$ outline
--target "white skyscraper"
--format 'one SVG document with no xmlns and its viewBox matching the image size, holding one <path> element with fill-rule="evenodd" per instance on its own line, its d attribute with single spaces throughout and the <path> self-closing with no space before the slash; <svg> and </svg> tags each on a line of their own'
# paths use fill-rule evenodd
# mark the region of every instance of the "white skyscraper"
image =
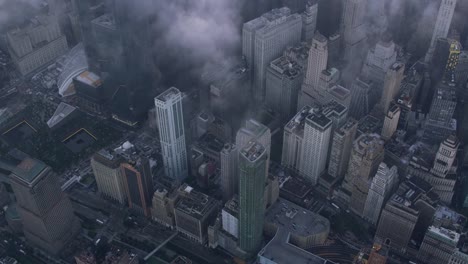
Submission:
<svg viewBox="0 0 468 264">
<path fill-rule="evenodd" d="M 397 183 L 398 179 L 398 175 L 396 165 L 389 169 L 386 164 L 382 162 L 379 166 L 378 170 L 375 176 L 372 181 L 367 197 L 364 209 L 363 216 L 364 219 L 367 220 L 373 224 L 377 223 L 382 209 L 385 201 L 386 201 L 391 193 L 391 191 Z"/>
<path fill-rule="evenodd" d="M 315 33 L 316 29 L 317 22 L 318 8 L 318 2 L 310 1 L 306 4 L 306 9 L 302 14 L 302 22 L 303 20 L 302 29 L 302 40 L 310 43 Z"/>
<path fill-rule="evenodd" d="M 290 8 L 285 7 L 278 9 L 274 9 L 269 12 L 264 14 L 260 17 L 245 23 L 243 26 L 243 37 L 242 44 L 243 56 L 245 56 L 248 66 L 252 70 L 253 90 L 254 99 L 258 102 L 262 102 L 265 97 L 265 90 L 266 70 L 271 61 L 279 57 L 288 46 L 292 46 L 300 42 L 302 31 L 302 17 L 297 14 L 291 14 Z"/>
<path fill-rule="evenodd" d="M 393 135 L 396 131 L 398 126 L 401 110 L 397 105 L 393 105 L 388 111 L 385 117 L 381 135 L 384 140 L 389 140 Z"/>
<path fill-rule="evenodd" d="M 386 114 L 390 107 L 391 103 L 397 95 L 400 90 L 401 84 L 403 80 L 404 76 L 405 64 L 397 62 L 392 65 L 387 72 L 385 78 L 384 84 L 383 91 L 380 101 L 380 108 L 383 112 L 383 114 Z"/>
<path fill-rule="evenodd" d="M 181 181 L 187 177 L 188 175 L 187 154 L 186 149 L 184 127 L 182 101 L 182 94 L 177 88 L 172 87 L 167 90 L 155 98 L 155 103 L 158 120 L 158 127 L 163 159 L 164 167 L 166 175 L 172 179 Z"/>
<path fill-rule="evenodd" d="M 429 49 L 426 54 L 425 61 L 426 63 L 430 63 L 432 59 L 435 50 L 435 46 L 437 39 L 442 38 L 446 38 L 449 32 L 450 27 L 454 13 L 457 2 L 457 0 L 442 0 L 439 10 Z"/>
<path fill-rule="evenodd" d="M 326 70 L 327 66 L 328 58 L 328 45 L 327 47 L 328 40 L 321 34 L 317 33 L 314 37 L 312 41 L 312 45 L 309 52 L 308 62 L 308 66 L 304 83 L 304 90 L 309 91 L 313 89 L 317 88 L 320 78 L 322 71 Z"/>
</svg>

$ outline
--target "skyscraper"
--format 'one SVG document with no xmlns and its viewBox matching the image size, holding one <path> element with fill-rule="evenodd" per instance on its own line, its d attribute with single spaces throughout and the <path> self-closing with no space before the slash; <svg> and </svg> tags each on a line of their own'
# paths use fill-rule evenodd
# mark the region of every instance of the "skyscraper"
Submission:
<svg viewBox="0 0 468 264">
<path fill-rule="evenodd" d="M 121 164 L 121 168 L 123 180 L 128 200 L 128 205 L 132 210 L 142 214 L 147 217 L 151 216 L 150 208 L 151 206 L 151 201 L 153 197 L 153 186 L 152 175 L 149 160 L 145 158 L 141 158 L 131 164 L 127 163 Z"/>
<path fill-rule="evenodd" d="M 308 0 L 305 11 L 301 14 L 302 18 L 302 41 L 310 42 L 312 40 L 316 30 L 317 25 L 318 7 L 318 2 Z"/>
<path fill-rule="evenodd" d="M 321 113 L 313 113 L 306 117 L 304 132 L 304 146 L 302 149 L 302 154 L 303 159 L 300 170 L 304 177 L 313 184 L 316 185 L 321 174 L 325 171 L 332 128 L 332 120 L 323 114 Z"/>
<path fill-rule="evenodd" d="M 380 164 L 383 160 L 384 156 L 384 144 L 379 135 L 373 134 L 363 134 L 355 141 L 349 164 L 348 171 L 345 177 L 345 183 L 350 186 L 351 194 L 350 209 L 355 213 L 362 216 L 369 189 L 369 181 L 376 173 Z"/>
<path fill-rule="evenodd" d="M 44 250 L 52 254 L 58 254 L 64 247 L 80 230 L 80 225 L 78 220 L 74 215 L 71 203 L 68 198 L 62 191 L 56 176 L 48 166 L 40 161 L 30 158 L 26 158 L 19 163 L 12 171 L 10 178 L 12 188 L 17 200 L 17 209 L 22 221 L 24 234 L 29 241 Z"/>
<path fill-rule="evenodd" d="M 182 102 L 182 94 L 177 88 L 172 87 L 167 90 L 155 98 L 155 103 L 158 119 L 159 137 L 161 145 L 164 167 L 166 176 L 174 180 L 181 181 L 188 176 L 187 153 L 185 142 L 184 124 Z"/>
<path fill-rule="evenodd" d="M 221 187 L 223 194 L 223 200 L 226 201 L 232 198 L 234 194 L 238 193 L 239 178 L 238 173 L 238 157 L 239 155 L 238 150 L 235 144 L 231 144 L 227 143 L 224 147 L 220 154 L 221 172 Z"/>
<path fill-rule="evenodd" d="M 449 82 L 443 82 L 438 85 L 435 91 L 430 109 L 426 120 L 424 134 L 424 138 L 430 141 L 436 141 L 440 142 L 446 138 L 456 130 L 456 122 L 453 121 L 454 112 L 457 104 L 456 89 L 455 83 Z"/>
<path fill-rule="evenodd" d="M 266 70 L 270 62 L 281 55 L 286 47 L 297 44 L 301 40 L 302 23 L 302 19 L 300 15 L 296 14 L 291 14 L 290 8 L 284 7 L 280 9 L 274 9 L 269 12 L 264 14 L 260 17 L 243 24 L 243 41 L 242 52 L 246 59 L 248 67 L 253 70 L 251 72 L 253 81 L 252 88 L 254 99 L 258 102 L 263 102 L 265 97 L 265 92 Z"/>
<path fill-rule="evenodd" d="M 253 140 L 257 141 L 265 147 L 265 148 L 269 157 L 271 146 L 271 133 L 269 128 L 253 119 L 249 119 L 241 129 L 237 132 L 236 139 L 236 145 L 239 150 L 243 149 L 249 142 Z"/>
<path fill-rule="evenodd" d="M 364 79 L 369 80 L 375 84 L 373 86 L 369 96 L 369 104 L 371 108 L 380 101 L 387 72 L 392 65 L 396 62 L 397 56 L 396 45 L 392 40 L 390 36 L 385 34 L 381 38 L 374 47 L 369 50 L 366 60 L 362 68 L 361 75 Z"/>
<path fill-rule="evenodd" d="M 345 59 L 349 60 L 359 58 L 356 56 L 359 51 L 367 38 L 366 34 L 365 21 L 367 4 L 367 0 L 343 0 L 341 23 L 341 35 L 345 38 L 343 38 L 345 53 Z"/>
<path fill-rule="evenodd" d="M 267 172 L 267 163 L 268 159 L 265 147 L 256 141 L 252 141 L 240 151 L 239 160 L 239 233 L 239 247 L 244 251 L 248 253 L 255 253 L 261 245 L 263 229 L 264 211 L 264 194 L 265 180 Z"/>
<path fill-rule="evenodd" d="M 401 110 L 400 109 L 397 105 L 393 105 L 388 111 L 385 117 L 382 131 L 381 135 L 384 140 L 389 140 L 393 135 L 396 131 L 398 126 Z"/>
<path fill-rule="evenodd" d="M 320 107 L 315 107 L 305 106 L 285 125 L 284 130 L 282 156 L 282 165 L 294 170 L 312 182 L 316 181 L 325 168 L 324 160 L 326 161 L 332 132 L 335 127 L 340 127 L 346 121 L 347 113 L 347 108 L 335 101 L 332 101 Z M 317 151 L 322 151 L 319 156 L 315 156 Z"/>
<path fill-rule="evenodd" d="M 442 0 L 436 21 L 435 27 L 433 32 L 430 46 L 425 58 L 425 63 L 430 63 L 434 54 L 435 46 L 437 39 L 442 38 L 446 38 L 449 32 L 450 27 L 454 13 L 457 4 L 457 0 Z"/>
<path fill-rule="evenodd" d="M 279 113 L 282 120 L 287 121 L 296 112 L 298 96 L 297 96 L 303 80 L 303 68 L 295 61 L 291 60 L 285 56 L 283 56 L 271 62 L 267 70 L 266 79 L 266 104 L 277 113 Z"/>
<path fill-rule="evenodd" d="M 449 172 L 451 170 L 455 160 L 460 143 L 458 139 L 452 135 L 445 140 L 440 144 L 439 149 L 436 155 L 433 167 L 431 170 L 431 173 L 439 177 L 445 178 Z"/>
<path fill-rule="evenodd" d="M 328 40 L 321 34 L 317 33 L 312 40 L 312 45 L 309 51 L 308 64 L 307 72 L 304 81 L 304 85 L 303 90 L 309 93 L 314 89 L 318 88 L 320 78 L 322 71 L 326 70 L 327 66 L 328 58 L 328 45 L 327 47 Z"/>
<path fill-rule="evenodd" d="M 340 178 L 344 177 L 347 169 L 355 136 L 357 131 L 358 122 L 352 118 L 347 120 L 345 124 L 335 130 L 333 137 L 330 156 L 330 159 L 328 167 L 328 174 L 335 178 Z"/>
<path fill-rule="evenodd" d="M 379 166 L 378 170 L 372 181 L 366 201 L 363 213 L 363 218 L 373 224 L 377 223 L 380 216 L 381 211 L 386 201 L 389 197 L 392 191 L 398 182 L 397 166 L 389 168 L 386 164 L 382 162 Z"/>
<path fill-rule="evenodd" d="M 91 166 L 93 170 L 95 177 L 98 189 L 100 194 L 106 198 L 119 202 L 120 204 L 124 204 L 127 197 L 121 172 L 120 165 L 123 161 L 120 157 L 116 156 L 105 150 L 102 150 L 92 156 L 91 161 Z"/>
<path fill-rule="evenodd" d="M 394 63 L 387 72 L 385 77 L 383 90 L 382 95 L 380 101 L 380 108 L 385 115 L 386 115 L 391 103 L 395 98 L 399 92 L 402 81 L 404 77 L 404 73 L 405 67 L 403 63 Z"/>
<path fill-rule="evenodd" d="M 371 81 L 364 79 L 361 75 L 361 77 L 356 78 L 351 87 L 351 100 L 349 110 L 350 117 L 351 116 L 357 120 L 359 120 L 370 112 L 370 97 L 371 91 L 375 85 Z"/>
</svg>

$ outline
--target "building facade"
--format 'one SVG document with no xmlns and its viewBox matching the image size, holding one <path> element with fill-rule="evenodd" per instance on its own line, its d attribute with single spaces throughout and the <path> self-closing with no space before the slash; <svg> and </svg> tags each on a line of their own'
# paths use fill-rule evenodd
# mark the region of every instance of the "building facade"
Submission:
<svg viewBox="0 0 468 264">
<path fill-rule="evenodd" d="M 122 174 L 120 168 L 120 164 L 122 163 L 122 159 L 116 156 L 105 150 L 102 150 L 97 153 L 91 158 L 91 166 L 93 170 L 95 177 L 98 189 L 100 194 L 109 199 L 116 201 L 121 204 L 125 204 L 127 197 L 123 179 Z"/>
<path fill-rule="evenodd" d="M 181 92 L 176 87 L 172 87 L 167 90 L 155 98 L 155 103 L 158 120 L 159 135 L 162 151 L 165 174 L 169 177 L 180 182 L 188 176 L 188 168 L 187 153 L 185 141 L 184 119 L 183 115 L 182 98 Z"/>
</svg>

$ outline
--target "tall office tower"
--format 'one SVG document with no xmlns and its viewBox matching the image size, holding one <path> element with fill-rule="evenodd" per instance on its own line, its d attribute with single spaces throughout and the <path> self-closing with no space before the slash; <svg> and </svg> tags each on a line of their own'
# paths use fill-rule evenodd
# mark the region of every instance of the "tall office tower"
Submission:
<svg viewBox="0 0 468 264">
<path fill-rule="evenodd" d="M 159 136 L 162 149 L 164 167 L 166 176 L 174 180 L 181 181 L 185 179 L 188 175 L 187 154 L 185 139 L 182 100 L 182 94 L 177 88 L 172 87 L 167 90 L 155 98 L 155 103 L 158 119 Z"/>
<path fill-rule="evenodd" d="M 453 119 L 454 114 L 457 103 L 456 91 L 456 87 L 455 83 L 450 82 L 448 83 L 443 83 L 439 84 L 435 91 L 430 109 L 426 121 L 424 133 L 424 138 L 430 141 L 436 141 L 440 142 L 456 131 L 456 123 Z"/>
<path fill-rule="evenodd" d="M 373 90 L 374 85 L 371 81 L 364 79 L 361 75 L 361 77 L 356 78 L 351 87 L 351 100 L 349 110 L 349 115 L 357 120 L 359 120 L 370 112 L 370 95 L 372 88 Z"/>
<path fill-rule="evenodd" d="M 328 39 L 328 63 L 329 67 L 336 67 L 339 65 L 339 61 L 341 56 L 341 40 L 342 36 L 338 33 L 333 33 L 335 34 L 330 35 Z"/>
<path fill-rule="evenodd" d="M 382 95 L 380 101 L 379 108 L 384 112 L 382 113 L 387 114 L 391 103 L 399 93 L 402 82 L 404 77 L 405 65 L 397 62 L 392 65 L 387 72 L 385 77 Z"/>
<path fill-rule="evenodd" d="M 436 40 L 440 38 L 446 38 L 449 32 L 450 27 L 454 13 L 457 4 L 457 0 L 443 0 L 441 3 L 438 14 L 429 49 L 426 54 L 425 61 L 426 63 L 430 63 L 432 59 L 434 53 Z"/>
<path fill-rule="evenodd" d="M 363 66 L 361 74 L 364 78 L 373 82 L 374 86 L 370 93 L 370 99 L 369 104 L 371 108 L 380 101 L 386 77 L 387 71 L 394 65 L 396 61 L 397 55 L 396 47 L 390 36 L 384 35 L 376 45 L 376 46 L 369 51 L 365 62 Z"/>
<path fill-rule="evenodd" d="M 334 132 L 329 163 L 328 166 L 328 174 L 335 178 L 343 178 L 345 174 L 348 167 L 349 162 L 354 139 L 356 135 L 358 124 L 359 123 L 355 120 L 351 118 L 346 121 L 346 123 L 340 127 Z"/>
<path fill-rule="evenodd" d="M 440 144 L 438 151 L 436 155 L 433 167 L 431 170 L 431 173 L 439 177 L 445 178 L 452 168 L 455 160 L 460 143 L 456 136 L 451 135 Z"/>
<path fill-rule="evenodd" d="M 308 64 L 306 75 L 304 81 L 304 85 L 303 90 L 309 93 L 312 93 L 312 90 L 317 89 L 319 84 L 320 78 L 322 71 L 327 70 L 328 54 L 328 45 L 327 47 L 328 40 L 324 36 L 318 33 L 312 38 L 312 45 L 309 51 Z"/>
<path fill-rule="evenodd" d="M 253 83 L 252 88 L 254 99 L 258 102 L 263 102 L 265 97 L 265 92 L 266 70 L 270 62 L 281 55 L 286 47 L 297 44 L 301 40 L 302 23 L 302 19 L 300 15 L 296 14 L 292 14 L 289 8 L 284 7 L 280 9 L 274 9 L 258 18 L 248 22 L 243 25 L 243 45 L 242 50 L 247 62 L 247 66 L 251 69 L 252 79 Z"/>
<path fill-rule="evenodd" d="M 223 194 L 223 201 L 226 201 L 232 198 L 234 194 L 238 194 L 238 185 L 239 181 L 238 172 L 238 157 L 239 155 L 238 150 L 235 144 L 231 144 L 227 143 L 223 148 L 220 154 L 221 178 L 221 187 Z"/>
<path fill-rule="evenodd" d="M 398 174 L 397 167 L 393 165 L 390 169 L 386 164 L 382 162 L 379 166 L 378 170 L 372 181 L 366 201 L 363 213 L 363 218 L 368 221 L 374 225 L 377 223 L 380 216 L 381 211 L 386 201 L 389 197 L 398 182 Z"/>
<path fill-rule="evenodd" d="M 303 142 L 304 146 L 301 153 L 302 159 L 300 170 L 304 177 L 314 185 L 318 183 L 319 178 L 326 168 L 326 163 L 327 159 L 332 128 L 332 120 L 321 113 L 314 113 L 306 117 L 304 132 L 304 140 Z"/>
<path fill-rule="evenodd" d="M 431 264 L 445 263 L 449 263 L 450 258 L 455 252 L 460 238 L 460 234 L 452 230 L 441 227 L 430 226 L 425 235 L 418 253 L 417 258 L 424 263 Z"/>
<path fill-rule="evenodd" d="M 124 204 L 127 198 L 124 184 L 123 179 L 121 174 L 120 165 L 123 161 L 121 158 L 114 155 L 105 150 L 102 150 L 92 156 L 91 161 L 91 166 L 93 170 L 95 177 L 98 189 L 100 194 L 109 199 L 119 202 L 120 204 Z"/>
<path fill-rule="evenodd" d="M 347 173 L 345 177 L 345 182 L 351 186 L 351 194 L 350 209 L 355 213 L 362 216 L 369 189 L 369 180 L 374 176 L 378 169 L 380 164 L 383 160 L 384 156 L 384 144 L 379 135 L 373 134 L 362 134 L 356 141 L 353 148 Z"/>
<path fill-rule="evenodd" d="M 318 6 L 318 2 L 310 0 L 306 3 L 306 7 L 305 11 L 301 14 L 302 18 L 302 41 L 310 42 L 312 40 L 316 30 L 317 24 Z"/>
<path fill-rule="evenodd" d="M 381 135 L 384 140 L 389 140 L 393 135 L 396 131 L 398 126 L 401 110 L 397 105 L 393 105 L 388 111 L 385 117 Z"/>
<path fill-rule="evenodd" d="M 365 17 L 366 17 L 367 0 L 343 0 L 341 23 L 341 27 L 340 31 L 343 38 L 345 53 L 345 57 L 348 61 L 353 58 L 359 58 L 356 56 L 367 38 L 366 33 Z"/>
<path fill-rule="evenodd" d="M 95 40 L 95 35 L 93 31 L 91 21 L 96 18 L 104 14 L 104 0 L 81 0 L 79 1 L 74 1 L 76 6 L 79 20 L 79 24 L 81 28 L 81 34 L 82 40 L 86 54 L 88 65 L 90 71 L 99 74 L 99 60 L 97 52 L 98 52 L 97 43 Z"/>
<path fill-rule="evenodd" d="M 285 56 L 283 56 L 271 62 L 267 70 L 266 79 L 266 104 L 281 116 L 281 120 L 285 121 L 289 120 L 291 116 L 295 114 L 297 106 L 298 95 L 303 79 L 303 69 L 297 62 L 289 59 Z"/>
<path fill-rule="evenodd" d="M 267 165 L 268 160 L 266 148 L 261 144 L 255 141 L 252 141 L 240 150 L 239 159 L 239 243 L 239 247 L 245 252 L 255 254 L 261 245 L 263 229 L 264 211 L 264 194 L 265 180 L 267 173 Z"/>
<path fill-rule="evenodd" d="M 296 171 L 303 176 L 310 178 L 311 181 L 315 180 L 313 171 L 318 170 L 322 171 L 322 158 L 327 158 L 329 141 L 334 128 L 342 126 L 345 123 L 347 115 L 347 108 L 335 101 L 331 102 L 320 107 L 315 107 L 305 106 L 285 125 L 284 130 L 282 156 L 282 165 Z M 319 126 L 314 126 L 314 122 L 309 122 L 309 117 L 313 119 L 316 115 L 325 117 L 321 120 L 330 120 L 330 126 L 325 129 L 321 135 Z M 315 160 L 313 154 L 319 149 L 324 149 L 325 152 L 320 154 Z M 312 158 L 314 165 L 308 164 Z M 306 142 L 306 129 L 309 134 Z M 315 151 L 309 148 L 316 147 Z M 314 134 L 318 137 L 313 139 Z M 326 149 L 324 144 L 327 145 Z"/>
<path fill-rule="evenodd" d="M 237 133 L 236 138 L 236 147 L 240 150 L 247 146 L 249 142 L 253 140 L 257 141 L 265 147 L 267 152 L 268 158 L 269 159 L 270 152 L 271 146 L 271 133 L 269 128 L 253 119 L 246 120 L 245 126 L 240 129 Z"/>
<path fill-rule="evenodd" d="M 142 214 L 147 217 L 151 217 L 150 207 L 151 209 L 151 203 L 153 196 L 153 186 L 152 175 L 149 160 L 145 158 L 140 158 L 133 162 L 121 164 L 121 171 L 126 192 L 126 195 L 128 199 L 129 208 L 137 212 Z"/>
<path fill-rule="evenodd" d="M 33 73 L 41 68 L 50 64 L 59 57 L 65 54 L 68 50 L 68 46 L 66 38 L 60 30 L 56 17 L 52 15 L 43 15 L 34 18 L 27 24 L 22 27 L 11 30 L 6 34 L 6 40 L 8 44 L 8 49 L 13 62 L 21 75 L 26 76 Z"/>
<path fill-rule="evenodd" d="M 12 188 L 17 200 L 17 210 L 22 220 L 23 230 L 27 240 L 46 251 L 54 255 L 58 254 L 73 237 L 78 234 L 80 227 L 79 221 L 74 215 L 71 203 L 68 198 L 62 191 L 59 183 L 55 175 L 50 167 L 40 161 L 30 158 L 26 158 L 19 163 L 12 171 L 10 178 Z"/>
</svg>

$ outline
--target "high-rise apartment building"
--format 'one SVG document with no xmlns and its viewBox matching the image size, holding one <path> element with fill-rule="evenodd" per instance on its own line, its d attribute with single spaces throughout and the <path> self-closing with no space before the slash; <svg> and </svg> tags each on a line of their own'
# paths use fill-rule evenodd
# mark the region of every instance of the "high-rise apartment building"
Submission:
<svg viewBox="0 0 468 264">
<path fill-rule="evenodd" d="M 450 26 L 451 25 L 455 9 L 457 4 L 457 0 L 443 0 L 439 8 L 438 15 L 436 21 L 435 27 L 433 32 L 430 46 L 425 58 L 425 63 L 430 63 L 434 54 L 435 46 L 437 39 L 442 38 L 446 38 L 449 32 Z"/>
<path fill-rule="evenodd" d="M 396 131 L 398 126 L 401 110 L 400 109 L 397 105 L 392 105 L 394 106 L 391 106 L 387 113 L 385 117 L 382 131 L 381 135 L 384 140 L 389 140 L 393 135 Z"/>
<path fill-rule="evenodd" d="M 119 157 L 105 150 L 102 150 L 93 155 L 91 159 L 91 165 L 96 181 L 98 189 L 100 194 L 109 199 L 119 202 L 120 204 L 124 204 L 127 198 L 123 179 L 120 168 L 120 164 L 124 161 Z"/>
<path fill-rule="evenodd" d="M 264 14 L 260 17 L 245 23 L 243 26 L 243 39 L 242 50 L 247 62 L 247 64 L 251 71 L 253 83 L 252 88 L 254 99 L 258 102 L 263 102 L 265 97 L 266 70 L 271 61 L 280 56 L 286 47 L 299 43 L 302 31 L 302 17 L 297 14 L 291 14 L 290 8 L 285 7 L 278 9 L 274 9 L 269 12 Z"/>
<path fill-rule="evenodd" d="M 145 158 L 141 158 L 136 161 L 128 163 L 121 164 L 121 171 L 128 201 L 128 205 L 132 210 L 142 214 L 147 217 L 151 217 L 150 207 L 151 209 L 151 203 L 153 196 L 153 186 L 152 175 L 149 160 Z"/>
<path fill-rule="evenodd" d="M 372 181 L 367 197 L 363 213 L 363 218 L 373 224 L 377 224 L 382 209 L 386 201 L 389 197 L 392 191 L 395 187 L 398 182 L 398 174 L 396 166 L 389 168 L 386 164 L 382 162 L 379 166 L 378 170 Z"/>
<path fill-rule="evenodd" d="M 306 5 L 306 7 L 305 11 L 301 14 L 302 18 L 302 41 L 310 42 L 312 40 L 316 30 L 317 25 L 318 7 L 318 2 L 309 0 Z"/>
<path fill-rule="evenodd" d="M 227 143 L 223 148 L 220 154 L 221 178 L 221 189 L 223 193 L 223 200 L 226 201 L 232 198 L 236 194 L 238 193 L 238 186 L 239 182 L 238 171 L 238 157 L 239 155 L 238 150 L 235 144 L 231 144 Z"/>
<path fill-rule="evenodd" d="M 335 178 L 342 178 L 345 174 L 348 167 L 349 162 L 354 140 L 356 135 L 358 125 L 357 121 L 351 118 L 347 120 L 345 124 L 335 130 L 333 137 L 332 143 L 329 163 L 328 168 L 328 174 Z"/>
<path fill-rule="evenodd" d="M 256 141 L 252 141 L 240 151 L 239 158 L 239 247 L 244 251 L 248 253 L 256 253 L 261 245 L 263 229 L 264 214 L 265 210 L 264 205 L 264 198 L 265 180 L 267 173 L 267 165 L 268 159 L 265 147 Z"/>
<path fill-rule="evenodd" d="M 59 254 L 66 245 L 73 237 L 77 235 L 80 229 L 79 220 L 75 217 L 72 206 L 68 198 L 62 191 L 58 180 L 50 167 L 40 161 L 30 158 L 25 158 L 13 168 L 10 178 L 10 182 L 17 201 L 17 210 L 21 218 L 25 236 L 28 241 L 51 254 Z"/>
<path fill-rule="evenodd" d="M 287 56 L 283 56 L 271 62 L 267 70 L 266 79 L 266 105 L 279 114 L 283 121 L 287 121 L 296 112 L 298 96 L 297 96 L 302 84 L 303 78 L 303 69 L 296 61 L 290 60 Z"/>
<path fill-rule="evenodd" d="M 188 176 L 187 151 L 186 149 L 183 111 L 182 102 L 182 94 L 177 88 L 172 87 L 167 90 L 155 98 L 155 105 L 158 118 L 159 137 L 161 145 L 164 167 L 166 176 L 174 180 L 181 181 Z"/>
<path fill-rule="evenodd" d="M 6 34 L 6 38 L 11 58 L 21 75 L 25 76 L 33 73 L 41 68 L 55 62 L 53 61 L 67 52 L 68 46 L 66 38 L 61 31 L 56 17 L 52 15 L 44 15 L 33 18 L 29 23 L 22 27 L 11 30 Z"/>
<path fill-rule="evenodd" d="M 460 238 L 460 234 L 452 230 L 441 227 L 430 226 L 425 235 L 420 248 L 418 254 L 417 258 L 421 261 L 428 264 L 449 263 L 450 258 L 455 252 Z"/>
<path fill-rule="evenodd" d="M 390 107 L 391 102 L 395 99 L 399 92 L 404 76 L 405 64 L 396 62 L 392 65 L 387 72 L 385 77 L 382 95 L 380 101 L 380 108 L 385 115 L 387 112 Z"/>
<path fill-rule="evenodd" d="M 374 176 L 378 169 L 380 164 L 383 160 L 384 156 L 384 143 L 380 136 L 375 134 L 362 134 L 356 141 L 353 148 L 345 180 L 346 185 L 350 187 L 351 193 L 350 209 L 355 213 L 362 216 L 369 189 L 369 180 Z"/>
</svg>

